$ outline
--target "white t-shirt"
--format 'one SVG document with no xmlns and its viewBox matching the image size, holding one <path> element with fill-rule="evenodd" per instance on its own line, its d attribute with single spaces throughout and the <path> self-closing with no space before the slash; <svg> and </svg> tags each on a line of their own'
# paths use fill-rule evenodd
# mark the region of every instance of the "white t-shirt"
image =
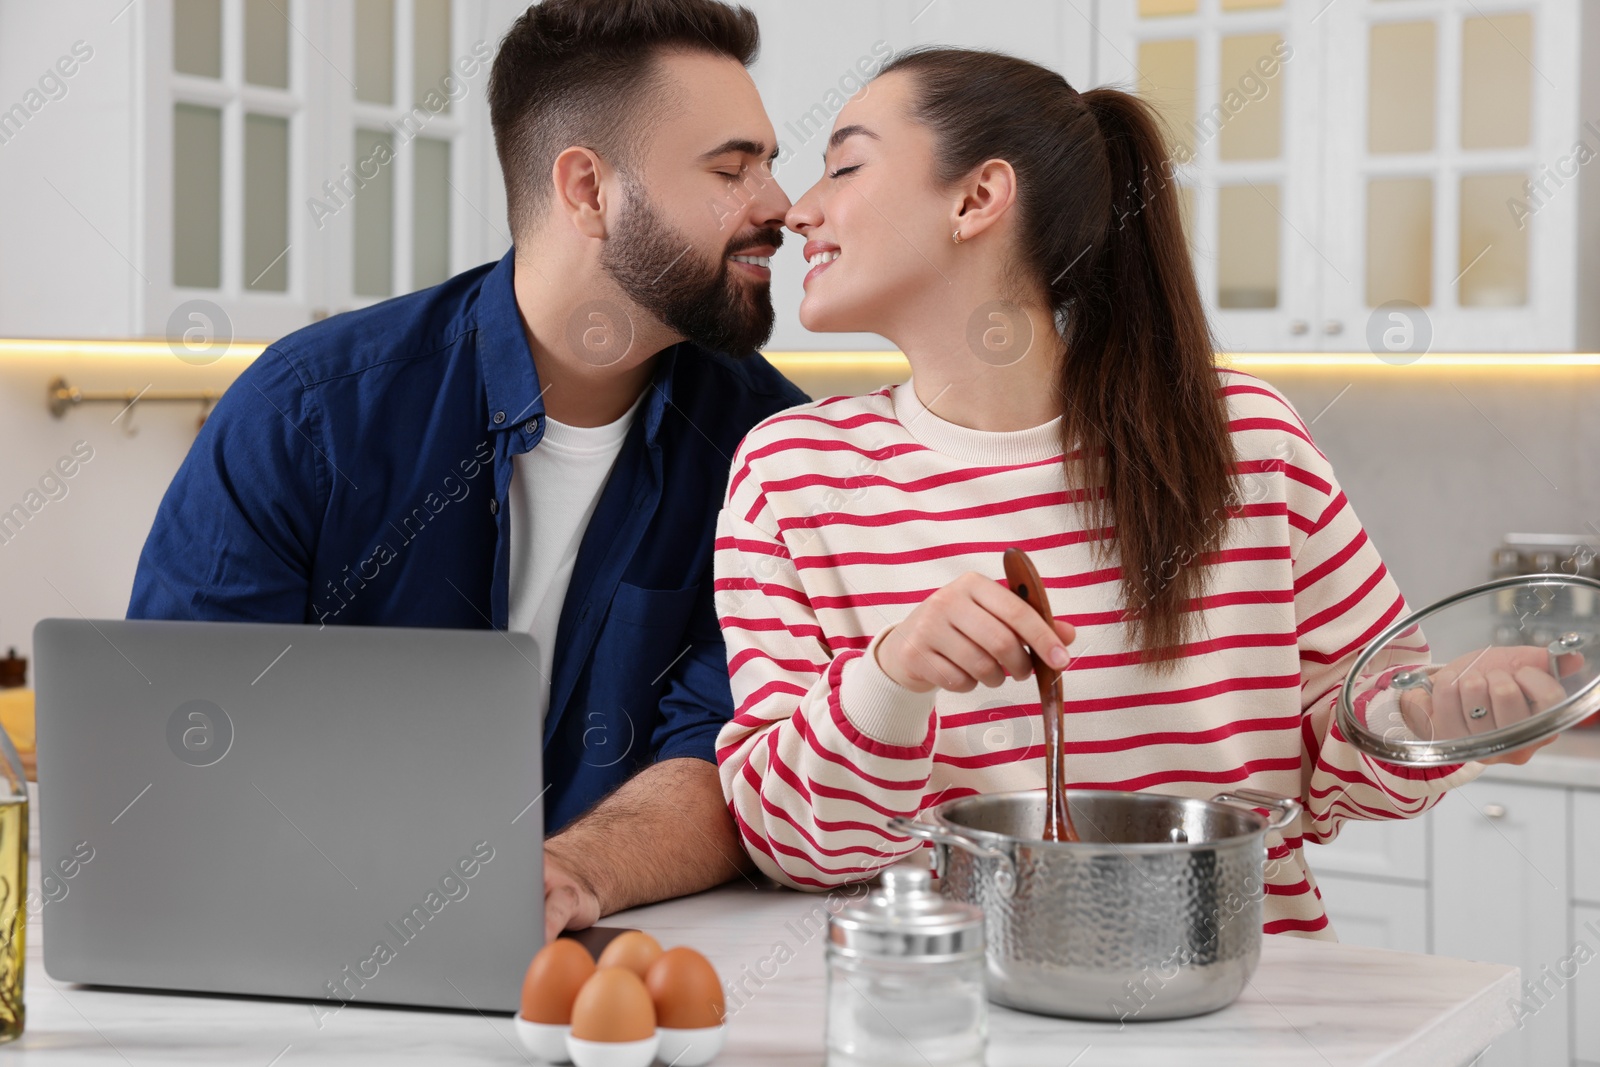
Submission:
<svg viewBox="0 0 1600 1067">
<path fill-rule="evenodd" d="M 546 416 L 544 437 L 534 449 L 515 458 L 509 496 L 510 522 L 510 588 L 509 629 L 530 633 L 535 640 L 539 671 L 547 684 L 539 702 L 541 716 L 545 710 L 560 615 L 583 536 L 643 397 L 625 415 L 609 425 L 591 428 L 568 426 Z"/>
</svg>

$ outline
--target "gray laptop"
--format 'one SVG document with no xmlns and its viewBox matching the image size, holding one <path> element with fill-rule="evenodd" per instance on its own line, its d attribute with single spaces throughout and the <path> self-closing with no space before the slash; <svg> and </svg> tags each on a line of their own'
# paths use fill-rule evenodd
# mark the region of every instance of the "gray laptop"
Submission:
<svg viewBox="0 0 1600 1067">
<path fill-rule="evenodd" d="M 42 872 L 44 967 L 57 980 L 119 986 L 317 999 L 329 1011 L 346 1002 L 515 1011 L 524 972 L 543 940 L 541 731 L 534 696 L 541 681 L 530 636 L 503 632 L 50 619 L 35 627 Z"/>
</svg>

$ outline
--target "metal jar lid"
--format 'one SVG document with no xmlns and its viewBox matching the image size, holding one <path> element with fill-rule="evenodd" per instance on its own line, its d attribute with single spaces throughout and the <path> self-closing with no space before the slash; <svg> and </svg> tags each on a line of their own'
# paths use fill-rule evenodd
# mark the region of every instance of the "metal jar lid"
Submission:
<svg viewBox="0 0 1600 1067">
<path fill-rule="evenodd" d="M 981 957 L 985 951 L 984 916 L 978 907 L 948 900 L 932 889 L 932 875 L 920 854 L 913 863 L 896 864 L 882 871 L 880 888 L 861 901 L 848 905 L 829 920 L 829 954 L 858 958 L 927 960 Z"/>
</svg>

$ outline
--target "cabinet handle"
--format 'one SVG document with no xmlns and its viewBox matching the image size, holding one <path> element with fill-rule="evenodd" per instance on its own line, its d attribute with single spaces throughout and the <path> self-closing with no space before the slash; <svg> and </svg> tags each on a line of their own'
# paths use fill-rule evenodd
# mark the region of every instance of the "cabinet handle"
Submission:
<svg viewBox="0 0 1600 1067">
<path fill-rule="evenodd" d="M 1330 320 L 1325 323 L 1324 331 L 1326 335 L 1333 336 L 1340 335 L 1343 331 L 1343 325 L 1341 321 L 1335 320 Z"/>
<path fill-rule="evenodd" d="M 1306 320 L 1292 320 L 1289 327 L 1292 335 L 1299 336 L 1306 335 L 1310 330 L 1310 325 Z"/>
<path fill-rule="evenodd" d="M 1503 805 L 1496 803 L 1483 804 L 1481 811 L 1485 818 L 1492 820 L 1499 820 L 1505 818 L 1508 813 L 1507 808 Z"/>
</svg>

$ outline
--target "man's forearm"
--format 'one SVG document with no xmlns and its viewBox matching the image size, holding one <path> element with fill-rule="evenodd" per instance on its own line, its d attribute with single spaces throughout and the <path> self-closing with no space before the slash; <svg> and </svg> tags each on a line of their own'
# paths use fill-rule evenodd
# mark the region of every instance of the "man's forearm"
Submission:
<svg viewBox="0 0 1600 1067">
<path fill-rule="evenodd" d="M 752 869 L 726 805 L 715 765 L 702 760 L 682 757 L 649 766 L 548 842 L 546 847 L 570 872 L 588 883 L 600 903 L 601 915 L 710 888 Z"/>
</svg>

